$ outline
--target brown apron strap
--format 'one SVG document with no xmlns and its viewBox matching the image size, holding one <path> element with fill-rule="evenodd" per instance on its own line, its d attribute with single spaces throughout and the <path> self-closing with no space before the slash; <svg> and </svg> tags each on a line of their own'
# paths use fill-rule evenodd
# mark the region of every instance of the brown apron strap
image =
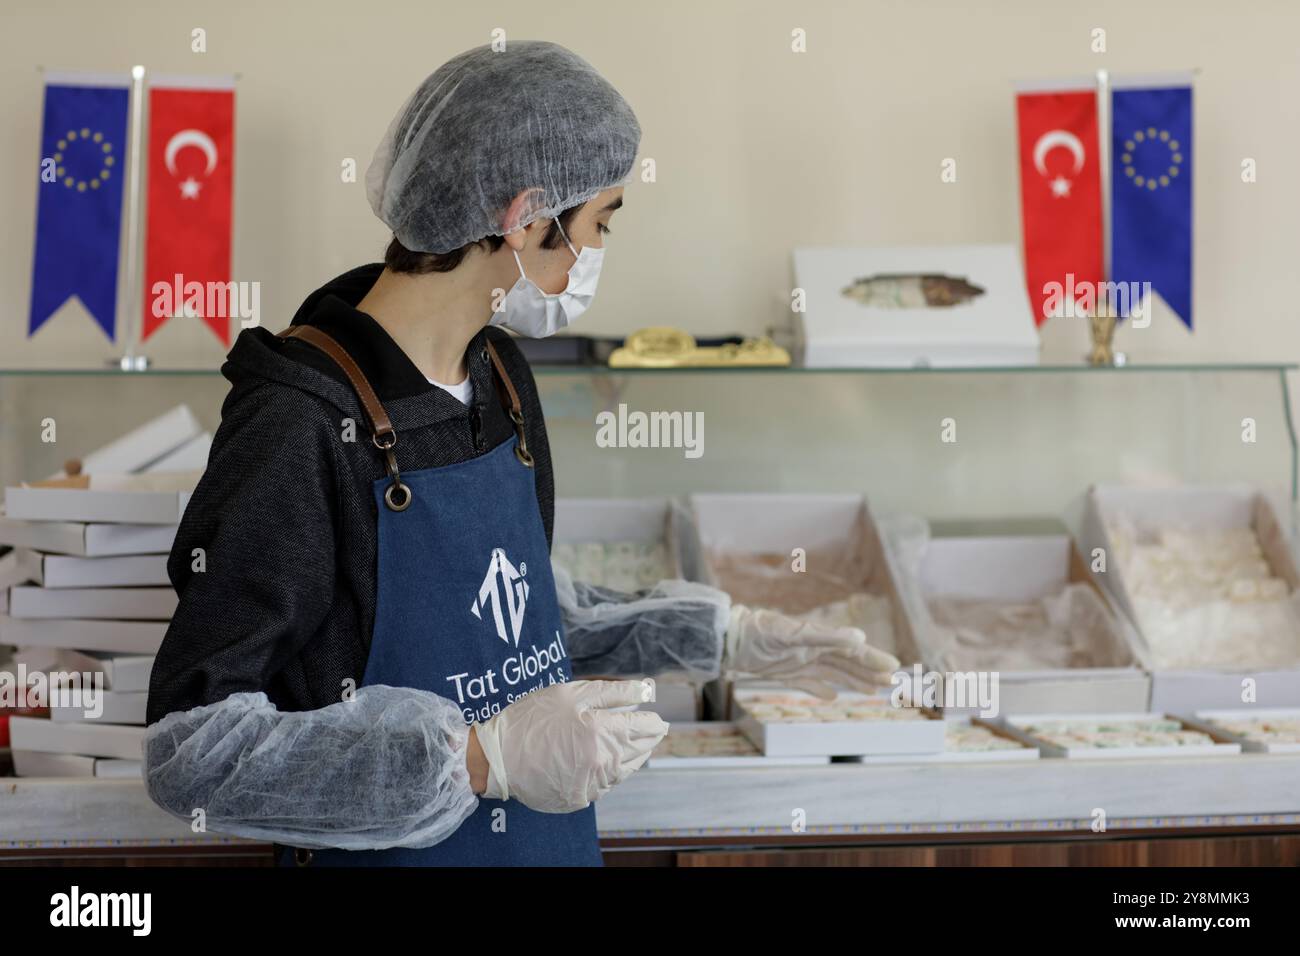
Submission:
<svg viewBox="0 0 1300 956">
<path fill-rule="evenodd" d="M 277 334 L 283 338 L 298 338 L 311 344 L 327 354 L 343 371 L 354 388 L 370 421 L 376 444 L 380 446 L 381 436 L 393 434 L 395 443 L 395 433 L 388 415 L 369 382 L 351 356 L 335 339 L 317 328 L 307 325 L 295 325 Z"/>
<path fill-rule="evenodd" d="M 393 449 L 397 442 L 397 434 L 386 411 L 370 383 L 352 357 L 335 339 L 319 329 L 308 325 L 294 325 L 277 334 L 282 339 L 296 338 L 315 346 L 328 356 L 341 368 L 356 392 L 371 425 L 373 444 L 385 454 L 387 471 L 392 480 L 385 492 L 385 501 L 392 511 L 402 511 L 408 507 L 413 497 L 410 487 L 402 482 Z M 527 448 L 521 404 L 516 390 L 494 346 L 488 340 L 486 349 L 495 370 L 507 393 L 500 398 L 515 426 L 518 440 L 515 452 L 518 459 L 528 467 L 533 467 L 534 460 Z"/>
<path fill-rule="evenodd" d="M 517 439 L 516 456 L 526 466 L 533 467 L 534 460 L 527 446 L 523 415 L 518 394 L 492 342 L 488 339 L 485 344 L 487 352 L 500 380 L 504 385 L 508 399 L 507 411 L 516 429 Z"/>
</svg>

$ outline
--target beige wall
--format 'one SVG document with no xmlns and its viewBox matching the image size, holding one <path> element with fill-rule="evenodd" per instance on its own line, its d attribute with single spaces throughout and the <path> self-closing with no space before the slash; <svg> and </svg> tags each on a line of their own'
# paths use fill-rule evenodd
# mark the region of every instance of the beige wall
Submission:
<svg viewBox="0 0 1300 956">
<path fill-rule="evenodd" d="M 0 215 L 5 223 L 0 278 L 8 303 L 0 332 L 5 364 L 83 361 L 110 352 L 82 316 L 61 315 L 31 342 L 23 342 L 30 280 L 41 79 L 36 66 L 119 70 L 139 61 L 161 72 L 238 72 L 235 278 L 261 281 L 264 322 L 284 325 L 304 293 L 329 274 L 379 255 L 386 233 L 367 208 L 361 185 L 339 182 L 340 162 L 354 156 L 363 166 L 401 99 L 438 63 L 503 27 L 511 37 L 559 40 L 589 58 L 626 95 L 644 126 L 642 154 L 657 160 L 658 182 L 634 185 L 616 221 L 600 295 L 583 329 L 613 334 L 665 319 L 702 331 L 758 328 L 779 316 L 789 286 L 789 249 L 800 244 L 1019 240 L 1012 80 L 1108 69 L 1143 72 L 1198 67 L 1196 111 L 1196 335 L 1189 338 L 1166 313 L 1126 344 L 1137 358 L 1300 358 L 1300 324 L 1290 314 L 1300 182 L 1293 169 L 1300 154 L 1300 5 L 1292 3 L 1126 2 L 703 2 L 608 3 L 242 2 L 107 3 L 7 0 L 0 35 L 0 89 L 7 132 L 0 147 Z M 156 336 L 155 354 L 216 361 L 222 350 L 208 333 L 173 323 Z M 1047 356 L 1072 358 L 1083 332 L 1062 321 L 1046 329 Z M 1259 160 L 1259 183 L 1242 185 L 1237 168 L 1246 155 Z M 958 160 L 958 183 L 941 184 L 938 164 L 949 155 Z M 1107 29 L 1109 54 L 1089 53 L 1089 30 Z M 793 27 L 808 30 L 808 53 L 788 52 Z M 189 32 L 205 28 L 209 53 L 189 53 Z"/>
<path fill-rule="evenodd" d="M 718 2 L 609 3 L 245 2 L 112 3 L 6 0 L 0 32 L 0 89 L 7 132 L 0 144 L 0 216 L 4 223 L 0 278 L 7 302 L 0 325 L 0 366 L 89 363 L 114 353 L 84 316 L 60 314 L 31 343 L 24 340 L 30 279 L 41 78 L 36 66 L 109 70 L 141 62 L 161 72 L 238 72 L 235 279 L 261 281 L 263 322 L 274 329 L 286 324 L 303 295 L 328 276 L 379 256 L 387 235 L 365 203 L 362 185 L 340 183 L 340 162 L 354 156 L 364 170 L 376 141 L 402 99 L 433 67 L 502 26 L 511 37 L 559 40 L 587 57 L 626 95 L 643 124 L 642 155 L 657 160 L 658 182 L 628 187 L 627 208 L 616 217 L 600 293 L 580 330 L 615 334 L 666 321 L 700 332 L 755 331 L 786 314 L 792 246 L 807 244 L 1020 241 L 1012 80 L 1094 71 L 1142 72 L 1196 68 L 1196 334 L 1190 337 L 1170 314 L 1157 312 L 1151 329 L 1121 333 L 1121 344 L 1137 361 L 1300 359 L 1300 324 L 1292 313 L 1300 155 L 1300 5 L 1292 3 L 1156 2 Z M 206 330 L 173 320 L 149 349 L 162 364 L 217 363 L 224 350 Z M 1082 328 L 1059 319 L 1044 329 L 1045 360 L 1075 360 L 1085 347 Z M 1242 185 L 1238 166 L 1245 156 L 1258 160 L 1259 183 Z M 788 35 L 797 26 L 808 31 L 808 53 L 791 54 Z M 206 28 L 209 53 L 189 53 L 190 30 Z M 1090 53 L 1090 29 L 1105 28 L 1110 53 Z M 958 160 L 958 183 L 940 183 L 943 158 Z"/>
</svg>

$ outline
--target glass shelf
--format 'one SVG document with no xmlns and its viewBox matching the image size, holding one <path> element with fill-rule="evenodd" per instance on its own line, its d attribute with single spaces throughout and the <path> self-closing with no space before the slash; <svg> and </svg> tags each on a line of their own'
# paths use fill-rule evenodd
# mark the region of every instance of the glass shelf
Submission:
<svg viewBox="0 0 1300 956">
<path fill-rule="evenodd" d="M 1288 380 L 1297 363 L 1135 364 L 1101 368 L 1080 364 L 966 368 L 810 368 L 798 367 L 623 369 L 582 365 L 534 365 L 548 427 L 557 495 L 565 497 L 628 497 L 710 492 L 862 492 L 881 513 L 908 511 L 936 520 L 1002 520 L 1060 516 L 1094 482 L 1253 484 L 1295 504 L 1300 478 Z M 6 484 L 51 474 L 72 458 L 179 404 L 187 403 L 208 430 L 215 431 L 228 384 L 215 367 L 128 371 L 108 366 L 84 369 L 54 368 L 0 369 L 0 481 Z M 678 448 L 600 447 L 596 416 L 627 410 L 680 412 L 703 417 L 703 454 L 693 458 Z M 58 443 L 40 440 L 46 417 L 58 422 Z M 940 432 L 948 419 L 956 423 L 956 442 L 944 443 Z M 1243 441 L 1243 420 L 1252 421 L 1257 440 Z"/>
</svg>

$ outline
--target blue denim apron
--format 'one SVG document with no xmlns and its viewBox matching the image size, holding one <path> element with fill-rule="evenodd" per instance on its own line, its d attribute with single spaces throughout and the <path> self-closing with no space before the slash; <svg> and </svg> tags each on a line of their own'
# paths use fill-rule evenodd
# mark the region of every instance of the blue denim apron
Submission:
<svg viewBox="0 0 1300 956">
<path fill-rule="evenodd" d="M 492 364 L 505 385 L 516 434 L 482 456 L 448 466 L 398 474 L 391 444 L 383 436 L 387 417 L 375 431 L 375 443 L 387 456 L 390 474 L 372 485 L 378 509 L 378 583 L 376 616 L 363 685 L 383 684 L 428 690 L 456 703 L 468 725 L 487 719 L 527 694 L 571 678 L 545 532 L 538 507 L 532 458 L 527 451 L 518 399 L 490 342 Z M 594 806 L 568 814 L 538 813 L 518 802 L 480 798 L 477 810 L 443 841 L 431 847 L 357 851 L 333 849 L 296 852 L 298 863 L 329 866 L 601 866 Z M 280 862 L 292 865 L 296 853 L 287 847 Z M 310 333 L 296 336 L 318 344 Z"/>
</svg>

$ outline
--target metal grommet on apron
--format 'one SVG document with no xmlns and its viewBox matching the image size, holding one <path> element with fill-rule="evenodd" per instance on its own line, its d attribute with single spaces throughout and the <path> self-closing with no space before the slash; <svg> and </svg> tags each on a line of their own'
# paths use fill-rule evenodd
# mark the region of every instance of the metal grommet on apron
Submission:
<svg viewBox="0 0 1300 956">
<path fill-rule="evenodd" d="M 531 455 L 527 449 L 521 403 L 491 342 L 485 347 L 496 373 L 498 394 L 516 433 L 482 454 L 451 465 L 397 473 L 395 460 L 371 486 L 377 517 L 376 601 L 374 623 L 361 686 L 389 685 L 426 691 L 452 702 L 467 725 L 489 719 L 521 697 L 572 678 Z M 573 813 L 539 813 L 514 800 L 481 799 L 458 827 L 433 846 L 357 851 L 329 848 L 312 851 L 311 866 L 475 866 L 602 865 L 594 804 Z M 374 423 L 375 446 L 390 460 L 397 436 L 382 409 L 366 407 Z"/>
<path fill-rule="evenodd" d="M 407 509 L 413 498 L 413 494 L 409 486 L 402 482 L 393 449 L 397 441 L 397 434 L 391 430 L 381 435 L 377 433 L 372 436 L 372 440 L 376 447 L 384 453 L 390 482 L 384 494 L 384 502 L 390 510 L 399 512 Z"/>
<path fill-rule="evenodd" d="M 299 848 L 294 848 L 294 861 L 296 866 L 303 867 L 310 865 L 313 858 L 313 851 L 309 849 Z"/>
<path fill-rule="evenodd" d="M 510 417 L 516 428 L 517 440 L 515 451 L 516 456 L 526 467 L 534 467 L 534 459 L 527 448 L 524 427 L 524 421 L 521 411 L 511 408 Z"/>
</svg>

